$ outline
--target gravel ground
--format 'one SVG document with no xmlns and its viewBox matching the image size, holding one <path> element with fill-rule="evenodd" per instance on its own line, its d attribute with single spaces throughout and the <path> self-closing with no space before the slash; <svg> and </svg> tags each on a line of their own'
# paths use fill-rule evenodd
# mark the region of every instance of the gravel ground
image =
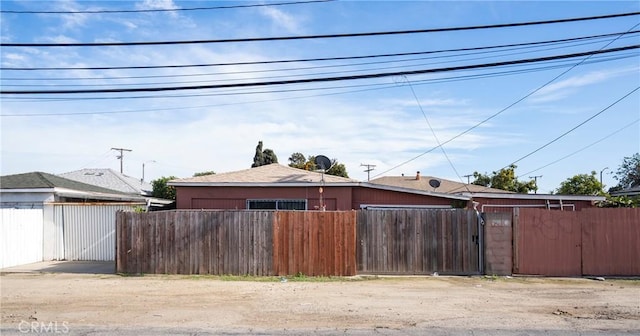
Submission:
<svg viewBox="0 0 640 336">
<path fill-rule="evenodd" d="M 311 279 L 284 282 L 242 281 L 230 281 L 208 276 L 157 276 L 127 277 L 116 275 L 82 274 L 14 273 L 0 276 L 1 300 L 1 330 L 3 335 L 34 333 L 82 334 L 86 335 L 221 334 L 237 335 L 244 334 L 358 334 L 421 335 L 427 333 L 435 335 L 596 335 L 601 334 L 640 335 L 640 280 L 612 280 L 598 281 L 586 279 L 457 277 L 392 277 L 322 281 Z"/>
</svg>

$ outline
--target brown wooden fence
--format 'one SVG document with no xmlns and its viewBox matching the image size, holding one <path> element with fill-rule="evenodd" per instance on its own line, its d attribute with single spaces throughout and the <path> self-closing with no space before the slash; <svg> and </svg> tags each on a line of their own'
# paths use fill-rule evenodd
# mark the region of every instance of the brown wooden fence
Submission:
<svg viewBox="0 0 640 336">
<path fill-rule="evenodd" d="M 478 223 L 476 213 L 471 210 L 460 209 L 444 210 L 430 210 L 412 209 L 410 210 L 371 210 L 359 212 L 357 232 L 357 264 L 359 273 L 392 274 L 430 274 L 434 272 L 445 274 L 479 274 Z"/>
<path fill-rule="evenodd" d="M 611 275 L 619 275 L 636 276 L 640 275 L 640 227 L 640 209 L 598 208 L 585 209 L 576 212 L 568 211 L 553 211 L 538 209 L 523 208 L 514 210 L 514 273 L 554 276 Z"/>
<path fill-rule="evenodd" d="M 356 275 L 355 248 L 356 224 L 356 212 L 307 212 L 275 212 L 274 230 L 273 257 L 274 273 L 278 275 L 295 274 L 301 273 L 308 275 Z"/>
<path fill-rule="evenodd" d="M 284 212 L 262 211 L 172 211 L 145 213 L 119 212 L 116 221 L 116 272 L 125 273 L 187 274 L 284 275 L 302 273 L 312 275 L 355 275 L 355 212 Z"/>
</svg>

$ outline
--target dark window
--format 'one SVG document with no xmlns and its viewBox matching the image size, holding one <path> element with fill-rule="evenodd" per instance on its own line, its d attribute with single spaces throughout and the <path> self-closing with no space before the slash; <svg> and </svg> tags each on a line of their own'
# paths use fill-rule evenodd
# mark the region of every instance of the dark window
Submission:
<svg viewBox="0 0 640 336">
<path fill-rule="evenodd" d="M 247 200 L 247 209 L 252 210 L 307 210 L 307 200 Z"/>
</svg>

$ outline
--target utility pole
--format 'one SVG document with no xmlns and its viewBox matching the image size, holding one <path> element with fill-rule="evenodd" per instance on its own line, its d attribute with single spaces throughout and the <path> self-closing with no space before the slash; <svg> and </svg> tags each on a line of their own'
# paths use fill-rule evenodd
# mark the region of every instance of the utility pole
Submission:
<svg viewBox="0 0 640 336">
<path fill-rule="evenodd" d="M 537 193 L 537 188 L 538 190 L 537 184 L 537 180 L 538 178 L 542 178 L 542 175 L 539 175 L 535 176 L 529 176 L 529 178 L 533 178 L 534 179 L 534 183 L 536 187 L 535 191 L 534 192 L 536 195 Z"/>
<path fill-rule="evenodd" d="M 156 163 L 156 161 L 155 160 L 152 160 L 144 162 L 142 164 L 142 174 L 141 183 L 144 183 L 145 175 L 145 164 L 148 163 Z"/>
<path fill-rule="evenodd" d="M 376 166 L 377 165 L 369 164 L 362 164 L 360 165 L 365 167 L 367 168 L 363 171 L 367 172 L 367 181 L 371 180 L 370 179 L 370 172 L 373 171 Z"/>
<path fill-rule="evenodd" d="M 600 183 L 602 188 L 604 188 L 603 181 L 603 173 L 604 171 L 609 169 L 609 167 L 607 167 L 603 168 L 600 172 Z"/>
<path fill-rule="evenodd" d="M 120 172 L 122 175 L 123 171 L 123 156 L 124 156 L 123 152 L 125 151 L 129 152 L 133 151 L 131 149 L 119 148 L 111 148 L 111 150 L 119 151 L 120 153 L 120 155 L 116 158 L 120 160 Z"/>
<path fill-rule="evenodd" d="M 467 177 L 467 184 L 470 184 L 470 177 L 474 175 L 473 174 L 469 174 L 467 175 L 463 175 L 463 177 Z"/>
</svg>

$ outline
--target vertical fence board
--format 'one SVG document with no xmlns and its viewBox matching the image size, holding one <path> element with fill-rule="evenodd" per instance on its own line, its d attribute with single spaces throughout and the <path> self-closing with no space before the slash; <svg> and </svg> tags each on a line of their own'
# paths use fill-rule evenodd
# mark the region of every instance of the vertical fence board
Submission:
<svg viewBox="0 0 640 336">
<path fill-rule="evenodd" d="M 118 272 L 129 273 L 210 274 L 268 275 L 273 273 L 273 218 L 269 212 L 206 211 L 168 211 L 153 213 L 119 213 L 116 222 L 116 259 Z M 301 257 L 301 265 L 305 259 Z"/>
<path fill-rule="evenodd" d="M 475 230 L 469 228 L 477 228 L 477 220 L 473 211 L 464 209 L 406 209 L 402 210 L 361 210 L 357 217 L 358 248 L 360 252 L 355 254 L 358 273 L 393 274 L 429 274 L 435 272 L 446 274 L 479 274 L 478 257 L 479 251 L 474 239 Z"/>
<path fill-rule="evenodd" d="M 582 251 L 583 274 L 590 275 L 635 276 L 640 275 L 640 230 L 640 208 L 604 209 L 583 209 L 580 214 L 581 220 L 583 224 L 582 239 L 583 246 Z"/>
<path fill-rule="evenodd" d="M 578 212 L 566 211 L 551 211 L 543 209 L 521 208 L 519 212 L 519 217 L 517 230 L 518 262 L 519 274 L 554 276 L 577 276 L 582 275 L 581 266 L 581 224 L 578 218 Z"/>
<path fill-rule="evenodd" d="M 273 246 L 273 269 L 277 275 L 290 275 L 301 273 L 308 275 L 355 275 L 355 269 L 355 262 L 356 244 L 355 229 L 356 219 L 355 212 L 315 212 L 283 211 L 274 213 Z"/>
</svg>

